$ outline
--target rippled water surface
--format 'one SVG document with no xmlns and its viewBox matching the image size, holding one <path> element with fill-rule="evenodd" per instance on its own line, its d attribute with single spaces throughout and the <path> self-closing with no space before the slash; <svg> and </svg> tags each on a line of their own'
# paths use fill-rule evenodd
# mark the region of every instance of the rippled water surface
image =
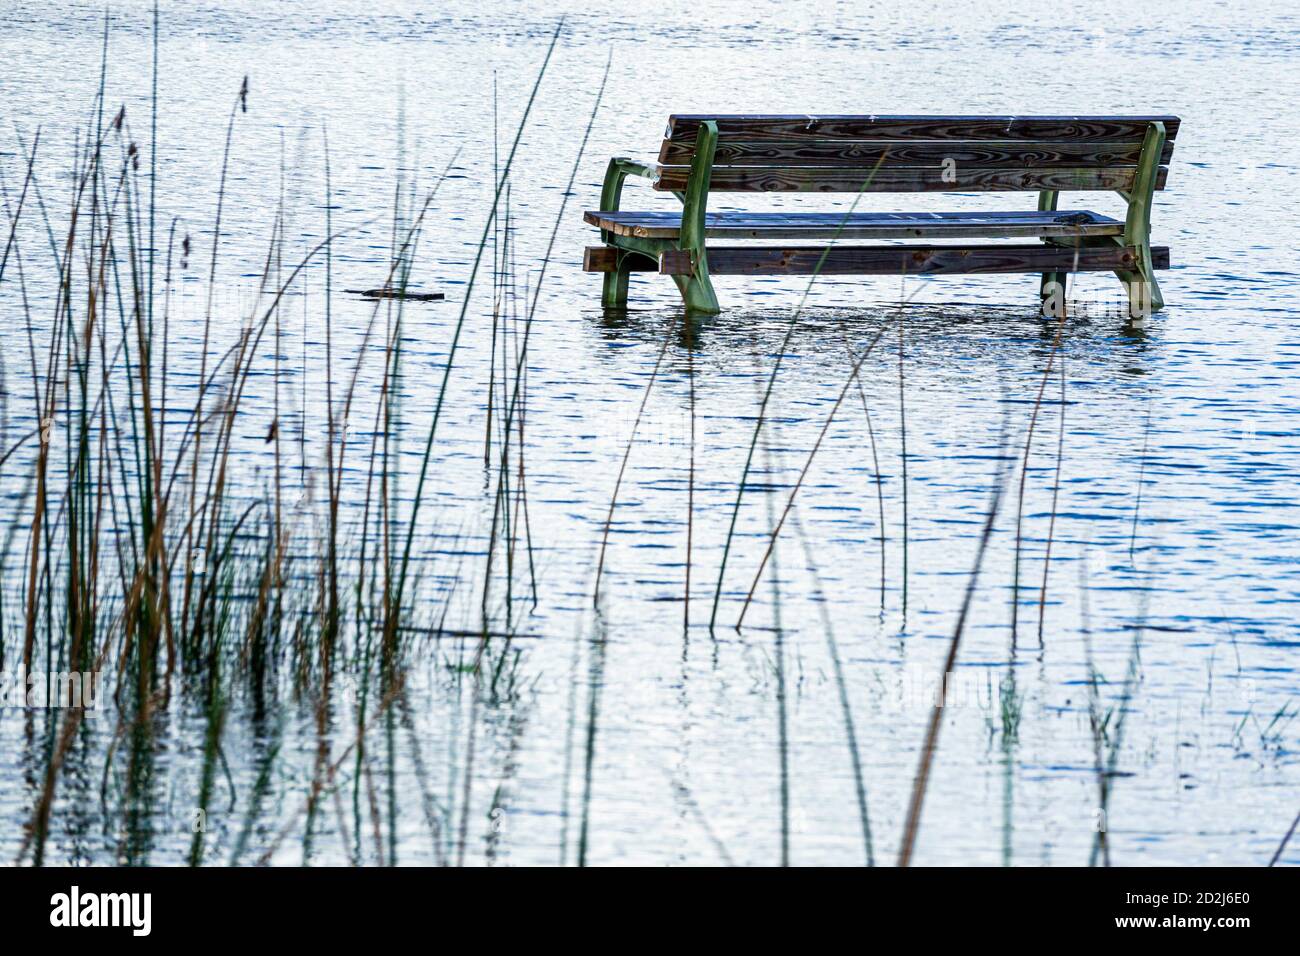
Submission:
<svg viewBox="0 0 1300 956">
<path fill-rule="evenodd" d="M 389 259 L 394 197 L 410 212 L 451 162 L 421 231 L 412 282 L 448 299 L 405 306 L 393 499 L 409 501 L 493 188 L 559 15 L 570 7 L 515 158 L 508 192 L 515 304 L 529 302 L 608 58 L 609 77 L 544 279 L 528 344 L 522 489 L 510 566 L 503 548 L 483 598 L 500 469 L 483 461 L 489 387 L 500 390 L 501 349 L 520 347 L 518 309 L 494 340 L 490 264 L 472 294 L 438 432 L 415 557 L 425 588 L 403 706 L 375 723 L 360 760 L 349 698 L 327 731 L 339 767 L 310 852 L 327 862 L 862 864 L 895 860 L 930 709 L 923 684 L 942 671 L 999 474 L 1006 488 L 967 619 L 914 859 L 925 864 L 1086 864 L 1099 818 L 1089 662 L 1117 750 L 1104 822 L 1115 864 L 1264 864 L 1300 807 L 1298 566 L 1300 193 L 1287 148 L 1300 132 L 1292 98 L 1300 19 L 1288 3 L 1070 4 L 1010 13 L 1005 5 L 680 3 L 650 5 L 298 3 L 162 9 L 157 219 L 193 236 L 195 263 L 178 279 L 168 367 L 179 396 L 194 388 L 222 149 L 241 78 L 249 76 L 248 110 L 235 115 L 211 354 L 230 345 L 262 272 L 278 206 L 294 261 L 324 237 L 328 138 L 336 370 L 349 375 L 375 307 L 340 290 L 380 285 Z M 1154 240 L 1173 249 L 1163 311 L 1137 329 L 1120 316 L 1114 277 L 1083 275 L 1049 375 L 1056 323 L 1038 316 L 1034 276 L 716 280 L 724 313 L 687 327 L 668 279 L 636 274 L 628 313 L 606 316 L 580 258 L 608 156 L 654 157 L 669 112 L 1172 113 L 1182 118 L 1167 187 L 1154 204 Z M 38 127 L 46 216 L 60 222 L 99 78 L 104 13 L 97 3 L 0 6 L 0 172 L 12 210 Z M 207 724 L 201 707 L 179 693 L 158 723 L 153 785 L 145 805 L 127 813 L 106 769 L 122 736 L 112 712 L 80 730 L 53 804 L 46 862 L 120 861 L 128 830 L 149 832 L 147 861 L 187 860 Z M 204 858 L 299 863 L 318 747 L 317 713 L 284 676 L 271 717 L 237 695 L 224 727 Z M 278 411 L 293 498 L 323 466 L 324 272 L 316 259 L 285 304 L 278 350 L 268 346 L 240 411 L 232 480 L 241 495 L 263 495 L 273 466 L 267 432 Z M 55 307 L 44 224 L 28 216 L 19 230 L 27 288 L 5 274 L 0 303 L 8 436 L 34 428 L 23 294 L 41 347 Z M 0 853 L 16 857 L 40 794 L 51 737 L 46 713 L 0 712 Z M 105 110 L 124 104 L 132 137 L 148 143 L 152 18 L 147 4 L 112 5 Z M 502 673 L 508 694 L 472 691 L 484 605 L 515 631 Z M 1028 208 L 1032 195 L 867 196 L 871 209 Z M 845 208 L 851 197 L 758 197 L 717 195 L 714 208 Z M 779 360 L 710 628 L 722 556 L 764 391 Z M 5 567 L 7 667 L 22 639 L 22 578 Z M 20 453 L 1 466 L 0 488 L 27 529 L 18 501 L 32 461 Z M 370 435 L 383 359 L 362 363 L 356 393 Z M 638 416 L 608 534 L 597 614 L 592 607 L 603 529 Z M 345 475 L 344 508 L 358 512 L 368 492 L 362 463 Z M 1118 196 L 1073 194 L 1062 203 L 1119 215 Z M 1010 630 L 1018 522 L 1021 540 L 1017 641 Z M 859 379 L 837 406 L 855 356 L 873 343 Z M 629 185 L 624 207 L 673 201 Z M 1029 425 L 1043 394 L 1021 483 Z M 1049 524 L 1052 556 L 1040 613 Z"/>
</svg>

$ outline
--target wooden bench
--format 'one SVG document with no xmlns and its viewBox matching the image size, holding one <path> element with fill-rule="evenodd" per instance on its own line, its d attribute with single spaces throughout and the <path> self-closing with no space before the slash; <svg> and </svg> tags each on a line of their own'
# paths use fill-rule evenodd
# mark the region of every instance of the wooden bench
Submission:
<svg viewBox="0 0 1300 956">
<path fill-rule="evenodd" d="M 1139 317 L 1164 307 L 1154 270 L 1169 268 L 1169 248 L 1149 245 L 1153 191 L 1164 188 L 1179 118 L 1172 116 L 943 116 L 671 115 L 656 165 L 618 157 L 610 159 L 598 210 L 585 212 L 585 221 L 600 228 L 604 245 L 585 249 L 584 270 L 604 273 L 603 306 L 625 308 L 631 271 L 655 271 L 673 277 L 690 312 L 718 313 L 712 275 L 1039 273 L 1042 310 L 1055 315 L 1064 307 L 1065 276 L 1071 272 L 1114 271 L 1127 290 L 1130 314 Z M 1036 211 L 884 213 L 708 212 L 710 192 L 1038 192 Z M 648 177 L 656 190 L 673 192 L 682 211 L 622 212 L 621 191 L 628 176 Z M 1127 202 L 1123 221 L 1085 210 L 1058 210 L 1060 191 L 1117 191 Z M 900 245 L 845 245 L 841 239 L 924 240 Z M 931 244 L 932 240 L 977 239 L 1020 240 L 979 244 Z M 734 240 L 763 240 L 764 245 L 734 245 Z M 832 244 L 808 245 L 809 240 L 834 240 Z"/>
</svg>

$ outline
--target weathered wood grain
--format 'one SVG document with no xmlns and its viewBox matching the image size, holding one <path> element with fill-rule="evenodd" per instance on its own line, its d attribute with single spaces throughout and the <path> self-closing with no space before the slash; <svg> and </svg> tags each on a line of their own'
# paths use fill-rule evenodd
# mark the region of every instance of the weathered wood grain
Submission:
<svg viewBox="0 0 1300 956">
<path fill-rule="evenodd" d="M 773 140 L 915 140 L 1055 142 L 1070 141 L 1103 142 L 1140 140 L 1150 122 L 1164 122 L 1168 140 L 1175 140 L 1180 123 L 1179 117 L 1166 115 L 1120 116 L 1016 116 L 839 115 L 761 114 L 728 115 L 676 114 L 669 118 L 665 138 L 675 142 L 693 142 L 702 120 L 713 120 L 718 124 L 719 142 Z"/>
<path fill-rule="evenodd" d="M 584 247 L 583 271 L 601 273 L 616 272 L 618 265 L 619 250 L 608 246 Z M 652 260 L 644 256 L 637 255 L 628 257 L 628 270 L 633 271 L 655 271 L 656 267 Z"/>
<path fill-rule="evenodd" d="M 694 260 L 690 250 L 675 249 L 662 252 L 659 257 L 659 274 L 674 275 L 691 275 L 694 271 Z"/>
<path fill-rule="evenodd" d="M 726 141 L 717 145 L 714 163 L 719 166 L 839 166 L 872 168 L 879 162 L 882 167 L 937 166 L 950 159 L 958 166 L 1010 168 L 1093 167 L 1136 166 L 1141 153 L 1142 140 L 1141 136 L 1127 142 L 1091 142 L 1035 143 L 959 141 L 914 142 L 866 141 Z M 660 163 L 668 165 L 688 165 L 694 154 L 694 142 L 676 142 L 665 138 L 658 157 Z M 1168 163 L 1172 157 L 1173 143 L 1167 141 L 1162 151 L 1162 163 Z"/>
<path fill-rule="evenodd" d="M 817 247 L 776 247 L 708 246 L 706 254 L 711 275 L 836 275 L 840 274 L 883 275 L 919 274 L 1020 273 L 1107 271 L 1132 269 L 1139 255 L 1136 247 L 1106 246 L 1084 246 L 1077 249 L 1046 245 L 1006 244 L 959 247 L 951 246 L 851 246 Z M 690 262 L 678 256 L 662 256 L 660 262 L 661 274 L 689 274 Z M 1151 251 L 1154 268 L 1169 268 L 1169 247 L 1153 247 Z"/>
<path fill-rule="evenodd" d="M 788 239 L 809 240 L 835 238 L 905 239 L 1018 238 L 1096 236 L 1121 236 L 1125 223 L 1090 211 L 1032 211 L 884 213 L 874 212 L 789 213 L 715 212 L 705 215 L 705 238 L 784 240 Z M 681 214 L 676 211 L 587 211 L 584 221 L 616 235 L 652 239 L 677 239 L 680 233 Z"/>
<path fill-rule="evenodd" d="M 1129 191 L 1134 185 L 1135 167 L 1000 169 L 959 167 L 950 174 L 943 168 L 909 168 L 851 169 L 827 167 L 770 167 L 714 166 L 710 180 L 710 192 L 764 191 L 769 192 L 901 192 L 1075 190 Z M 662 191 L 683 191 L 687 185 L 689 166 L 663 166 L 653 188 Z M 1163 190 L 1168 168 L 1161 166 L 1158 172 L 1155 188 Z"/>
</svg>

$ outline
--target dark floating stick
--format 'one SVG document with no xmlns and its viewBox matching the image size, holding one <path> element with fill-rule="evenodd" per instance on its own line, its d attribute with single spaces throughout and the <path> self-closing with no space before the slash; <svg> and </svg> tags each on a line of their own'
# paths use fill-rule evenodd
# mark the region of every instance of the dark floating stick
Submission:
<svg viewBox="0 0 1300 956">
<path fill-rule="evenodd" d="M 351 289 L 344 290 L 348 293 L 361 295 L 368 298 L 381 299 L 389 298 L 419 301 L 437 301 L 446 299 L 444 293 L 428 293 L 405 291 L 387 288 L 377 288 L 368 290 Z"/>
</svg>

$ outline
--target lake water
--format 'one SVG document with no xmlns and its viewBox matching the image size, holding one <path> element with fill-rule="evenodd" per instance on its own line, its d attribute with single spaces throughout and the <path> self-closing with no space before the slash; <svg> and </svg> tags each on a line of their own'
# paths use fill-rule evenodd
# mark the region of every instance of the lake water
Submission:
<svg viewBox="0 0 1300 956">
<path fill-rule="evenodd" d="M 1010 12 L 1005 4 L 608 3 L 502 7 L 454 3 L 296 3 L 162 9 L 158 133 L 159 220 L 193 236 L 196 264 L 179 280 L 168 367 L 180 389 L 198 373 L 207 265 L 226 125 L 246 74 L 249 108 L 235 117 L 211 354 L 232 342 L 262 271 L 279 203 L 293 260 L 325 236 L 325 135 L 332 203 L 336 369 L 350 369 L 374 306 L 340 291 L 384 282 L 395 191 L 407 209 L 455 161 L 428 208 L 411 282 L 447 301 L 406 304 L 399 413 L 389 431 L 399 451 L 398 504 L 408 499 L 492 193 L 494 166 L 504 157 L 560 14 L 566 21 L 514 159 L 509 191 L 514 281 L 530 297 L 608 58 L 611 71 L 539 295 L 526 358 L 526 524 L 508 585 L 498 565 L 488 599 L 498 620 L 509 586 L 515 630 L 512 694 L 475 696 L 463 674 L 482 623 L 483 567 L 497 496 L 497 468 L 483 465 L 488 393 L 517 334 L 494 339 L 489 264 L 471 298 L 434 450 L 417 563 L 435 583 L 422 614 L 448 632 L 414 649 L 403 718 L 377 728 L 359 779 L 348 756 L 312 847 L 315 861 L 650 864 L 893 863 L 930 710 L 924 685 L 942 670 L 999 472 L 1010 474 L 966 624 L 914 860 L 926 864 L 1086 864 L 1101 816 L 1089 706 L 1091 660 L 1117 749 L 1104 825 L 1115 865 L 1266 864 L 1299 808 L 1300 436 L 1299 183 L 1286 149 L 1300 131 L 1291 97 L 1300 46 L 1300 17 L 1289 3 L 1072 4 Z M 1120 314 L 1113 275 L 1082 275 L 1038 416 L 1020 507 L 1020 461 L 1057 326 L 1038 316 L 1036 276 L 716 280 L 723 313 L 684 333 L 677 292 L 666 278 L 634 275 L 627 315 L 602 314 L 598 279 L 579 268 L 608 156 L 654 157 L 670 112 L 1172 114 L 1182 117 L 1167 187 L 1154 204 L 1154 241 L 1172 247 L 1172 269 L 1160 276 L 1168 308 L 1136 329 Z M 48 216 L 63 215 L 76 136 L 90 118 L 99 76 L 104 13 L 98 4 L 20 4 L 0 1 L 0 168 L 11 209 L 37 127 Z M 149 831 L 148 862 L 181 863 L 189 856 L 203 745 L 202 709 L 178 697 L 158 728 L 156 784 L 141 816 L 100 791 L 118 721 L 87 722 L 53 804 L 46 862 L 121 861 L 125 827 Z M 286 692 L 269 723 L 236 698 L 222 739 L 223 768 L 206 811 L 207 862 L 240 861 L 298 862 L 318 740 L 314 709 Z M 318 259 L 287 301 L 278 353 L 269 347 L 240 412 L 234 484 L 250 496 L 267 488 L 274 352 L 280 356 L 280 420 L 294 496 L 323 465 L 323 273 Z M 0 711 L 0 856 L 17 857 L 43 781 L 46 716 Z M 124 103 L 132 137 L 149 142 L 150 5 L 116 2 L 110 16 L 107 112 Z M 15 275 L 5 274 L 0 300 L 9 435 L 33 429 L 28 346 Z M 55 307 L 44 228 L 28 217 L 20 231 L 38 346 Z M 739 631 L 735 628 L 770 538 L 857 354 L 884 330 L 809 467 Z M 1028 208 L 1032 195 L 868 196 L 870 209 Z M 713 630 L 708 627 L 722 554 L 761 399 L 778 354 L 782 358 L 738 517 Z M 715 207 L 845 209 L 851 197 L 721 197 Z M 599 616 L 591 606 L 609 502 L 644 399 L 607 541 Z M 1065 426 L 1041 644 L 1038 609 L 1063 413 Z M 373 416 L 383 361 L 362 363 L 357 405 Z M 1010 628 L 1018 509 L 1023 532 L 1018 643 Z M 0 472 L 0 490 L 13 502 L 31 459 L 17 454 Z M 1072 194 L 1062 203 L 1119 215 L 1118 196 Z M 342 492 L 352 508 L 366 495 L 359 464 Z M 631 185 L 624 206 L 673 201 Z M 6 605 L 22 607 L 22 581 L 6 573 Z M 355 735 L 342 716 L 333 742 L 339 759 Z M 21 640 L 21 613 L 4 620 L 7 647 Z M 906 416 L 906 577 L 902 450 Z"/>
</svg>

